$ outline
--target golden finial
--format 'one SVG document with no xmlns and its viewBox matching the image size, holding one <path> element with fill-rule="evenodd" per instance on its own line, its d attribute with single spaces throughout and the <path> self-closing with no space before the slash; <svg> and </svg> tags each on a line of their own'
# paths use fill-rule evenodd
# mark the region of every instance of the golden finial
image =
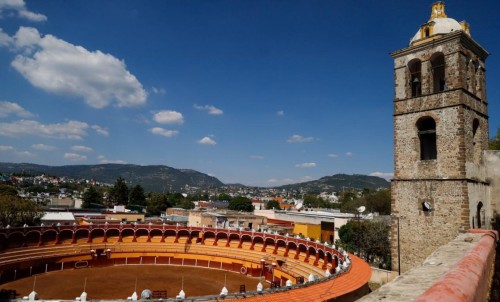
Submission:
<svg viewBox="0 0 500 302">
<path fill-rule="evenodd" d="M 439 1 L 435 3 L 434 3 L 431 8 L 431 16 L 429 20 L 430 21 L 436 18 L 447 18 L 447 16 L 445 12 L 445 4 L 443 1 Z"/>
</svg>

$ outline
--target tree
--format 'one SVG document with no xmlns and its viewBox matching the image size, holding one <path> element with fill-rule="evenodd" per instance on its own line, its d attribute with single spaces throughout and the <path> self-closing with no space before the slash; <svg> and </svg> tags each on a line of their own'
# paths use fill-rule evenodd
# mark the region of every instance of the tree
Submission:
<svg viewBox="0 0 500 302">
<path fill-rule="evenodd" d="M 222 193 L 218 195 L 217 200 L 224 201 L 224 200 L 229 201 L 231 201 L 232 197 L 228 194 L 226 193 Z"/>
<path fill-rule="evenodd" d="M 489 141 L 489 149 L 492 150 L 500 150 L 500 126 L 499 128 L 498 126 L 496 135 Z"/>
<path fill-rule="evenodd" d="M 182 193 L 175 193 L 173 194 L 169 194 L 169 200 L 170 200 L 172 204 L 176 206 L 180 204 L 184 201 L 186 200 L 186 199 Z"/>
<path fill-rule="evenodd" d="M 138 184 L 131 189 L 129 195 L 129 204 L 134 205 L 139 205 L 144 206 L 146 203 L 146 198 L 144 193 L 144 189 Z"/>
<path fill-rule="evenodd" d="M 361 206 L 365 206 L 368 212 L 377 212 L 382 215 L 389 215 L 391 212 L 391 194 L 389 189 L 383 189 L 376 191 L 369 191 L 371 192 L 364 191 L 363 195 L 359 198 L 345 199 L 340 208 L 342 212 L 351 213 L 357 213 L 357 209 Z"/>
<path fill-rule="evenodd" d="M 250 199 L 242 196 L 236 196 L 238 197 L 234 197 L 231 201 L 229 201 L 228 209 L 238 211 L 253 212 L 254 208 Z"/>
<path fill-rule="evenodd" d="M 330 203 L 326 201 L 322 198 L 317 196 L 318 195 L 311 194 L 309 194 L 304 196 L 304 203 L 303 203 L 305 208 L 331 208 L 331 203 Z"/>
<path fill-rule="evenodd" d="M 43 214 L 43 210 L 41 206 L 29 200 L 23 199 L 17 196 L 9 195 L 0 195 L 0 226 L 4 228 L 9 225 L 12 227 L 23 226 L 24 224 L 31 225 L 38 224 Z"/>
<path fill-rule="evenodd" d="M 273 200 L 269 201 L 266 205 L 266 209 L 275 209 L 280 210 L 281 208 L 279 202 L 275 200 Z"/>
<path fill-rule="evenodd" d="M 122 177 L 119 177 L 116 181 L 114 185 L 111 189 L 109 193 L 109 196 L 111 204 L 115 205 L 120 204 L 124 204 L 125 206 L 128 202 L 128 198 L 129 190 L 127 185 L 125 181 Z"/>
<path fill-rule="evenodd" d="M 15 187 L 9 186 L 10 185 L 0 184 L 0 195 L 4 195 L 17 196 L 18 192 Z"/>
<path fill-rule="evenodd" d="M 92 208 L 96 206 L 97 205 L 102 205 L 103 199 L 103 195 L 99 191 L 98 192 L 94 186 L 90 186 L 83 194 L 83 201 L 82 208 Z"/>
<path fill-rule="evenodd" d="M 372 221 L 365 225 L 364 231 L 367 233 L 363 236 L 364 242 L 363 246 L 364 252 L 365 260 L 372 263 L 381 264 L 385 264 L 390 263 L 390 250 L 389 231 L 390 227 L 385 223 L 381 221 Z"/>
<path fill-rule="evenodd" d="M 340 240 L 339 244 L 343 245 L 345 250 L 346 250 L 350 252 L 354 252 L 357 248 L 357 243 L 355 237 L 355 233 L 358 229 L 355 230 L 353 225 L 350 221 L 342 226 L 341 226 L 338 233 L 339 235 Z"/>
<path fill-rule="evenodd" d="M 354 192 L 350 191 L 343 191 L 339 193 L 339 198 L 338 202 L 342 203 L 346 203 L 346 202 L 354 200 L 356 198 L 356 194 Z"/>
<path fill-rule="evenodd" d="M 151 193 L 151 197 L 150 195 L 148 202 L 147 200 L 147 211 L 149 215 L 153 215 L 157 216 L 164 212 L 167 208 L 172 207 L 172 203 L 169 201 L 168 196 L 167 194 L 159 193 Z"/>
<path fill-rule="evenodd" d="M 201 195 L 201 194 L 188 195 L 187 198 L 188 200 L 192 201 L 196 201 L 205 200 L 205 201 L 209 200 L 209 198 L 208 194 L 204 193 L 206 194 Z"/>
<path fill-rule="evenodd" d="M 381 215 L 391 215 L 391 193 L 390 189 L 383 189 L 378 191 L 377 191 L 364 197 L 369 211 L 372 212 L 377 212 Z"/>
<path fill-rule="evenodd" d="M 176 204 L 176 206 L 187 210 L 196 208 L 194 202 L 186 199 L 186 200 L 179 202 L 181 203 Z"/>
<path fill-rule="evenodd" d="M 387 265 L 390 260 L 389 226 L 381 221 L 351 221 L 341 227 L 339 231 L 340 243 L 347 250 L 352 253 L 359 253 L 368 262 Z"/>
</svg>

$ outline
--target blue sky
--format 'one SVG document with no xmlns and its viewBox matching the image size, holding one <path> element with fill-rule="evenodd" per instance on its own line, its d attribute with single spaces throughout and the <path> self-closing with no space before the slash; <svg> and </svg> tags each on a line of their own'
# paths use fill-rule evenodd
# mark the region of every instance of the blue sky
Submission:
<svg viewBox="0 0 500 302">
<path fill-rule="evenodd" d="M 389 177 L 393 171 L 393 62 L 389 53 L 407 46 L 410 39 L 430 15 L 431 1 L 207 1 L 159 1 L 99 0 L 63 1 L 0 0 L 0 161 L 61 165 L 109 163 L 156 164 L 192 169 L 215 176 L 225 183 L 242 183 L 247 185 L 270 186 L 306 181 L 338 173 L 374 174 Z M 446 1 L 446 11 L 449 17 L 470 22 L 472 37 L 492 54 L 486 61 L 491 136 L 499 125 L 500 101 L 500 22 L 497 15 L 500 5 L 498 1 L 451 1 Z"/>
</svg>

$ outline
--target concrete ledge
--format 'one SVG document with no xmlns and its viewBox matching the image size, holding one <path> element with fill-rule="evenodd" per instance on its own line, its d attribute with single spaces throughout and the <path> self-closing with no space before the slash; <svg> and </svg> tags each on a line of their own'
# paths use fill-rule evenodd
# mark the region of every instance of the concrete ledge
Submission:
<svg viewBox="0 0 500 302">
<path fill-rule="evenodd" d="M 468 233 L 483 234 L 476 245 L 470 250 L 466 256 L 462 259 L 446 274 L 441 279 L 435 283 L 420 296 L 415 300 L 419 302 L 430 301 L 452 302 L 471 301 L 486 301 L 488 296 L 491 282 L 491 272 L 495 258 L 496 243 L 498 240 L 498 232 L 489 230 L 470 230 Z"/>
<path fill-rule="evenodd" d="M 383 286 L 378 290 L 358 300 L 363 302 L 388 301 L 400 302 L 405 301 L 452 301 L 456 302 L 465 301 L 485 301 L 489 291 L 495 254 L 496 243 L 499 239 L 497 231 L 483 230 L 471 230 L 467 233 L 461 234 L 447 244 L 439 248 L 425 260 L 422 265 L 413 269 L 398 277 L 393 281 Z"/>
</svg>

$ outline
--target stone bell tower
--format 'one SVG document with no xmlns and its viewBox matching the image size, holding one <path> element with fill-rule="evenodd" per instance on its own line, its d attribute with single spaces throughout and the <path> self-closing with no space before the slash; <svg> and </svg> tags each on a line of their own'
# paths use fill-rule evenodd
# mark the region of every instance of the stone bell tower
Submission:
<svg viewBox="0 0 500 302">
<path fill-rule="evenodd" d="M 489 186 L 481 172 L 482 154 L 488 147 L 488 120 L 485 79 L 485 60 L 489 53 L 471 38 L 468 24 L 447 17 L 443 1 L 432 4 L 430 20 L 422 25 L 406 48 L 393 52 L 395 81 L 394 112 L 394 157 L 395 169 L 392 184 L 392 204 L 391 249 L 393 269 L 404 272 L 422 263 L 434 250 L 470 228 L 485 227 L 484 214 Z"/>
</svg>

